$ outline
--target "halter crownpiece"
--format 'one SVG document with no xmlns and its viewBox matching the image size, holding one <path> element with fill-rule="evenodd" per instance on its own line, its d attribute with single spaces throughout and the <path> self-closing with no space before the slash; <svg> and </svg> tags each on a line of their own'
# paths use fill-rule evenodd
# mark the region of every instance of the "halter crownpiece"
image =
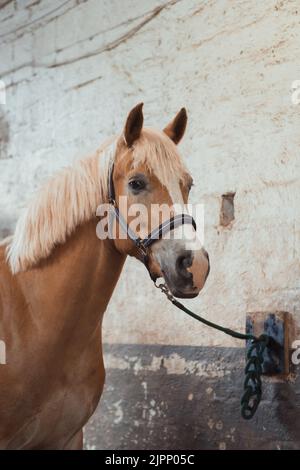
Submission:
<svg viewBox="0 0 300 470">
<path fill-rule="evenodd" d="M 113 161 L 110 166 L 108 181 L 108 200 L 113 209 L 113 212 L 117 221 L 128 236 L 133 242 L 141 255 L 141 259 L 147 268 L 152 279 L 152 276 L 148 267 L 148 248 L 154 243 L 163 237 L 167 233 L 184 224 L 189 224 L 193 226 L 196 231 L 196 223 L 194 219 L 191 215 L 182 213 L 183 214 L 178 214 L 163 222 L 159 226 L 153 230 L 143 239 L 136 235 L 129 226 L 120 212 L 116 202 L 115 190 L 113 181 L 114 167 Z"/>
</svg>

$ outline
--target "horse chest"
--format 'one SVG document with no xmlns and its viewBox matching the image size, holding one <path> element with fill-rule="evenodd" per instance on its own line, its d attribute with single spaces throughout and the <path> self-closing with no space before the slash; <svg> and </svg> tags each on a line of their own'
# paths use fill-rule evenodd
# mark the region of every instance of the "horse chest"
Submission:
<svg viewBox="0 0 300 470">
<path fill-rule="evenodd" d="M 21 449 L 40 449 L 63 448 L 72 436 L 84 426 L 95 409 L 99 401 L 104 383 L 104 370 L 101 356 L 94 351 L 87 349 L 77 358 L 72 361 L 62 359 L 59 363 L 55 361 L 42 369 L 33 367 L 29 370 L 27 380 L 19 382 L 15 396 L 11 393 L 10 407 L 15 410 L 13 414 L 17 419 L 14 428 L 11 427 L 9 415 L 8 420 L 2 421 L 5 438 L 1 440 L 1 424 L 0 428 L 0 448 Z M 19 377 L 25 377 L 21 373 Z"/>
</svg>

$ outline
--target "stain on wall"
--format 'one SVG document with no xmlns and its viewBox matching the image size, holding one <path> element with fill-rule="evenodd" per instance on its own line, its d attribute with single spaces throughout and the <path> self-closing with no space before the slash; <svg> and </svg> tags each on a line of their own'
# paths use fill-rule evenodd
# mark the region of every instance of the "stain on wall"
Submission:
<svg viewBox="0 0 300 470">
<path fill-rule="evenodd" d="M 220 225 L 224 227 L 227 227 L 234 222 L 234 199 L 235 193 L 230 193 L 230 192 L 223 195 L 222 196 L 220 214 Z"/>
</svg>

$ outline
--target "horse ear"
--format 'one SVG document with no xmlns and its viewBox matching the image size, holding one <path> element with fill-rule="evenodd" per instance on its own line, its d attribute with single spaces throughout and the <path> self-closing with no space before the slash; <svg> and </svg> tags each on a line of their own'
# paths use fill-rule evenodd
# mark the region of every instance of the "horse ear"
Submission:
<svg viewBox="0 0 300 470">
<path fill-rule="evenodd" d="M 178 144 L 184 135 L 187 123 L 187 113 L 185 108 L 182 108 L 175 117 L 168 125 L 164 130 L 165 133 L 169 136 L 171 140 L 173 140 L 175 144 Z"/>
<path fill-rule="evenodd" d="M 127 118 L 124 131 L 124 135 L 125 141 L 128 147 L 131 147 L 134 142 L 139 138 L 143 125 L 143 114 L 142 110 L 143 106 L 143 103 L 140 103 L 134 107 L 130 112 Z"/>
</svg>

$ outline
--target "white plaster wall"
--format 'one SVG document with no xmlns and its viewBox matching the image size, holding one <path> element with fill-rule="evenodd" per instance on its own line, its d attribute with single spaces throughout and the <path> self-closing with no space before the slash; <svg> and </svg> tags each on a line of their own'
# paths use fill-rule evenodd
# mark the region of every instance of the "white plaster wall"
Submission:
<svg viewBox="0 0 300 470">
<path fill-rule="evenodd" d="M 103 139 L 121 129 L 128 110 L 139 101 L 144 101 L 145 120 L 148 125 L 163 127 L 182 106 L 186 106 L 189 116 L 189 127 L 181 148 L 196 183 L 191 195 L 191 202 L 205 202 L 206 246 L 211 258 L 211 273 L 203 293 L 195 300 L 185 303 L 210 319 L 243 330 L 246 312 L 250 310 L 279 309 L 290 311 L 296 319 L 300 312 L 300 106 L 292 103 L 292 82 L 300 78 L 300 3 L 296 0 L 173 0 L 169 1 L 155 0 L 0 0 L 0 78 L 7 86 L 7 104 L 0 106 L 0 129 L 10 138 L 0 157 L 0 221 L 11 225 L 35 189 L 53 172 L 99 146 Z M 128 261 L 105 317 L 104 340 L 111 342 L 211 345 L 241 345 L 237 341 L 199 325 L 173 308 L 153 287 L 143 267 L 134 260 Z M 226 191 L 236 191 L 235 206 L 236 221 L 230 230 L 219 227 L 220 197 Z"/>
</svg>

